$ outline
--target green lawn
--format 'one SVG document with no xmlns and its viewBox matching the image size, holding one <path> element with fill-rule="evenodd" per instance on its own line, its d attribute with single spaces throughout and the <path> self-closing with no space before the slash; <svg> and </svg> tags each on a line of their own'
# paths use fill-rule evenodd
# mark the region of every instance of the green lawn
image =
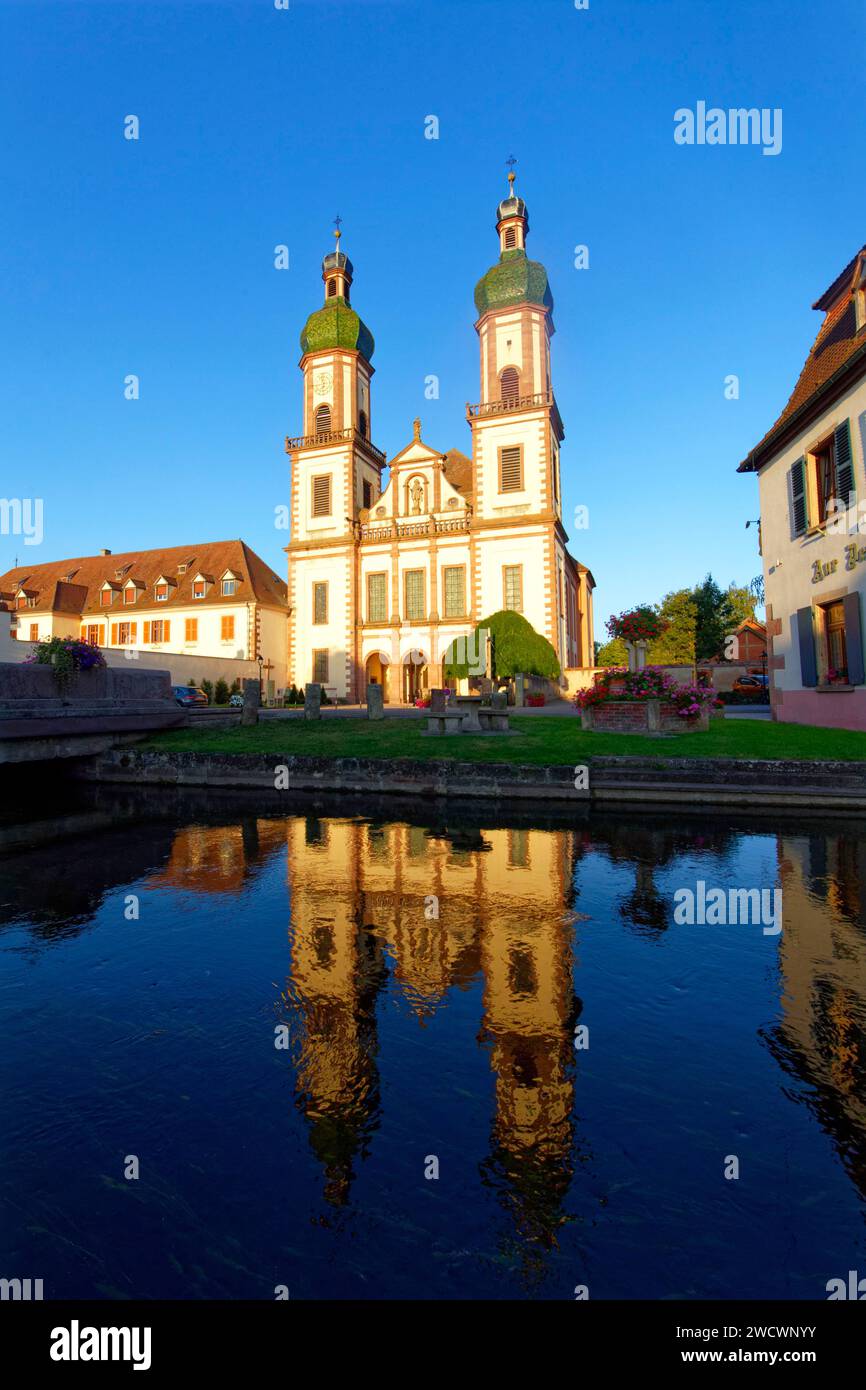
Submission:
<svg viewBox="0 0 866 1390">
<path fill-rule="evenodd" d="M 655 738 L 633 735 L 584 732 L 575 718 L 542 715 L 512 717 L 512 726 L 521 736 L 477 737 L 466 735 L 423 737 L 424 721 L 391 718 L 378 723 L 352 718 L 324 717 L 319 723 L 295 719 L 263 722 L 252 728 L 209 729 L 205 721 L 197 727 L 156 735 L 138 747 L 181 751 L 380 758 L 449 759 L 477 762 L 512 762 L 522 764 L 569 765 L 588 760 L 594 755 L 634 755 L 657 758 L 676 757 L 721 757 L 774 759 L 866 760 L 866 733 L 748 720 L 713 720 L 709 731 Z"/>
</svg>

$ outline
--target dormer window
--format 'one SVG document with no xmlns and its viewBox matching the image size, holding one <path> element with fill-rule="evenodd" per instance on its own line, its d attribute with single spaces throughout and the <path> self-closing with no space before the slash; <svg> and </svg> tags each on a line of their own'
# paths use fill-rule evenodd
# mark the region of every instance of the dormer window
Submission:
<svg viewBox="0 0 866 1390">
<path fill-rule="evenodd" d="M 100 606 L 105 607 L 110 607 L 114 600 L 114 590 L 110 587 L 105 587 L 100 592 Z"/>
<path fill-rule="evenodd" d="M 134 605 L 137 597 L 137 590 L 134 585 L 131 585 L 125 589 L 123 599 L 125 605 Z"/>
<path fill-rule="evenodd" d="M 858 331 L 866 329 L 866 256 L 861 261 L 860 269 L 854 292 L 856 323 Z"/>
<path fill-rule="evenodd" d="M 193 599 L 202 599 L 206 596 L 207 588 L 207 583 L 203 580 L 195 580 L 193 586 Z"/>
<path fill-rule="evenodd" d="M 233 577 L 227 577 L 222 579 L 221 584 L 221 591 L 222 595 L 227 597 L 236 595 L 237 589 L 237 579 Z"/>
<path fill-rule="evenodd" d="M 164 582 L 156 584 L 154 593 L 156 602 L 164 602 L 168 600 L 169 596 L 169 585 Z"/>
</svg>

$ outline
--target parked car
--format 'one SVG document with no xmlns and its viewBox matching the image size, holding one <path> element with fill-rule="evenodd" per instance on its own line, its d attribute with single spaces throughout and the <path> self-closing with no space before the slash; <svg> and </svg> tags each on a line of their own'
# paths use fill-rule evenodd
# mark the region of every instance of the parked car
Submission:
<svg viewBox="0 0 866 1390">
<path fill-rule="evenodd" d="M 743 675 L 735 680 L 732 687 L 733 692 L 739 694 L 749 694 L 754 695 L 756 699 L 760 699 L 768 693 L 769 683 L 768 677 L 764 675 Z"/>
<path fill-rule="evenodd" d="M 244 704 L 244 697 L 242 693 L 236 692 L 230 695 L 229 706 L 233 708 L 242 708 Z"/>
<path fill-rule="evenodd" d="M 186 708 L 205 707 L 209 704 L 207 694 L 199 687 L 185 686 L 172 686 L 173 694 L 178 704 Z"/>
</svg>

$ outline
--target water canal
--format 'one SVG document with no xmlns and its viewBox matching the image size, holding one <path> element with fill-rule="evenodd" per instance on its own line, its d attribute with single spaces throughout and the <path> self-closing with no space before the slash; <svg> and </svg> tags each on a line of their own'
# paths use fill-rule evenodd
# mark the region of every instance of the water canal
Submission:
<svg viewBox="0 0 866 1390">
<path fill-rule="evenodd" d="M 294 1298 L 572 1298 L 580 1285 L 594 1298 L 824 1298 L 827 1280 L 866 1266 L 866 933 L 866 826 L 852 821 L 774 822 L 580 811 L 577 822 L 536 813 L 349 805 L 344 801 L 286 804 L 259 797 L 98 787 L 58 793 L 51 822 L 18 801 L 0 819 L 0 1058 L 4 1117 L 0 1171 L 0 1274 L 43 1279 L 46 1298 L 272 1298 L 280 1285 Z M 674 894 L 699 882 L 724 888 L 781 888 L 781 926 L 676 924 Z"/>
</svg>

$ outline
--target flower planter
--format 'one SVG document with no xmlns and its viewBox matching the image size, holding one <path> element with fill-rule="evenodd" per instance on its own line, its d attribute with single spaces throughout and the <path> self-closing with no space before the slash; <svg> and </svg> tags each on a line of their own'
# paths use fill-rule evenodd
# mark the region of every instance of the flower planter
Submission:
<svg viewBox="0 0 866 1390">
<path fill-rule="evenodd" d="M 705 705 L 695 717 L 685 718 L 679 714 L 675 705 L 670 701 L 650 698 L 642 700 L 623 700 L 609 699 L 582 709 L 582 724 L 585 731 L 640 734 L 654 736 L 707 730 L 709 726 L 709 710 Z"/>
</svg>

